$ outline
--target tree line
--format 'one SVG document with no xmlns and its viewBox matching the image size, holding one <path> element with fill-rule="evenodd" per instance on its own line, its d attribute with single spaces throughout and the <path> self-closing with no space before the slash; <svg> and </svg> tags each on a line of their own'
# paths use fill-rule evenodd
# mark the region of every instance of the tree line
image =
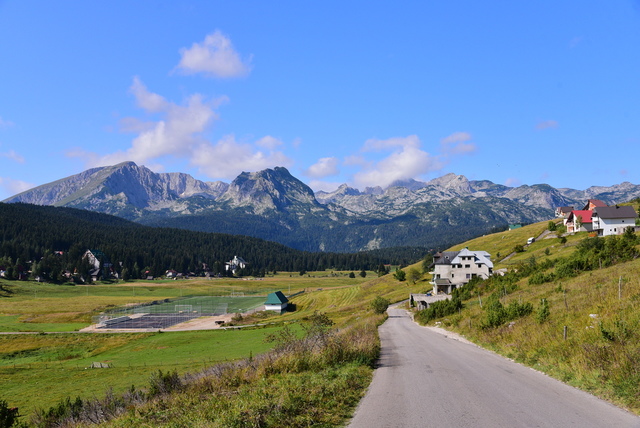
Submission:
<svg viewBox="0 0 640 428">
<path fill-rule="evenodd" d="M 69 272 L 87 274 L 92 267 L 84 256 L 87 249 L 98 250 L 104 254 L 120 277 L 124 276 L 132 279 L 163 275 L 170 269 L 182 273 L 226 275 L 225 262 L 238 255 L 249 263 L 239 274 L 259 276 L 276 271 L 318 271 L 327 269 L 340 270 L 377 270 L 381 264 L 405 265 L 420 259 L 423 255 L 413 248 L 403 250 L 395 248 L 386 253 L 382 250 L 349 254 L 299 251 L 280 244 L 251 237 L 226 234 L 197 232 L 179 229 L 144 226 L 113 216 L 84 210 L 17 203 L 13 204 L 0 203 L 0 269 L 5 271 L 5 278 L 17 279 L 28 271 L 50 281 L 65 281 Z"/>
</svg>

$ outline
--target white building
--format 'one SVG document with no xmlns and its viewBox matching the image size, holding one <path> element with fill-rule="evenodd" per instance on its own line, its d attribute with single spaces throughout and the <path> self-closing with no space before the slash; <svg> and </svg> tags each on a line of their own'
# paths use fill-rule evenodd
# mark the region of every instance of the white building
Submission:
<svg viewBox="0 0 640 428">
<path fill-rule="evenodd" d="M 287 307 L 289 302 L 287 298 L 281 291 L 277 291 L 268 295 L 265 304 L 265 311 L 275 311 L 281 313 L 285 311 Z"/>
<path fill-rule="evenodd" d="M 450 293 L 456 288 L 460 287 L 469 282 L 472 278 L 479 277 L 485 279 L 492 275 L 493 271 L 493 265 L 490 254 L 484 251 L 471 251 L 466 248 L 460 251 L 437 253 L 434 257 L 433 269 L 432 273 L 433 277 L 432 281 L 434 294 L 443 293 Z"/>
<path fill-rule="evenodd" d="M 599 236 L 619 235 L 624 233 L 625 229 L 628 227 L 635 227 L 635 222 L 638 216 L 632 206 L 616 206 L 604 207 L 599 206 L 593 209 L 592 216 L 592 230 L 597 231 Z"/>
<path fill-rule="evenodd" d="M 234 258 L 230 261 L 225 263 L 225 270 L 230 271 L 235 275 L 237 270 L 242 269 L 244 269 L 247 265 L 246 261 L 240 257 L 236 256 L 234 256 Z"/>
</svg>

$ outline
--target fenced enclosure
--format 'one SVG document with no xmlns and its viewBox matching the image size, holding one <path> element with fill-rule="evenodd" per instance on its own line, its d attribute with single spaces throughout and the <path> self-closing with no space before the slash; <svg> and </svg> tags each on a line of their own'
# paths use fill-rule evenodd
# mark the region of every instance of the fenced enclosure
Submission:
<svg viewBox="0 0 640 428">
<path fill-rule="evenodd" d="M 255 296 L 245 297 L 243 292 L 242 295 L 220 296 L 192 296 L 174 299 L 166 299 L 143 303 L 134 304 L 108 311 L 94 317 L 93 321 L 97 328 L 108 329 L 161 329 L 204 316 L 215 316 L 238 312 L 243 313 L 254 309 L 263 304 L 266 296 Z"/>
</svg>

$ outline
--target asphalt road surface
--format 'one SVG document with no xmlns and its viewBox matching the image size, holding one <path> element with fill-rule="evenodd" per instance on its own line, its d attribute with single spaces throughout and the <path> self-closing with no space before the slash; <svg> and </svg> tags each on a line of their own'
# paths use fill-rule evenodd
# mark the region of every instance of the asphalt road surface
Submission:
<svg viewBox="0 0 640 428">
<path fill-rule="evenodd" d="M 389 318 L 380 328 L 382 347 L 380 360 L 368 392 L 360 404 L 349 426 L 353 428 L 403 427 L 485 427 L 489 428 L 510 427 L 578 427 L 583 428 L 640 427 L 640 418 L 593 396 L 566 385 L 534 370 L 525 367 L 476 346 L 456 340 L 415 324 L 405 310 L 389 308 Z"/>
</svg>

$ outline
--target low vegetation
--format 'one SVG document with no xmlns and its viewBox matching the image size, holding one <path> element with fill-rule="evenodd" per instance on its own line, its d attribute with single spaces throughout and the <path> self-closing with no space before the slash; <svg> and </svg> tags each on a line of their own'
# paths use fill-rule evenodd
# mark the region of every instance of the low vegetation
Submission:
<svg viewBox="0 0 640 428">
<path fill-rule="evenodd" d="M 296 294 L 291 300 L 297 310 L 280 315 L 264 312 L 242 317 L 238 324 L 268 324 L 264 326 L 233 331 L 208 331 L 110 334 L 70 334 L 0 335 L 0 382 L 3 388 L 0 398 L 20 409 L 21 421 L 43 426 L 50 415 L 73 413 L 82 401 L 83 408 L 124 401 L 129 403 L 128 410 L 118 418 L 129 418 L 132 407 L 158 413 L 167 400 L 194 400 L 187 392 L 199 388 L 190 381 L 208 370 L 216 371 L 238 364 L 240 376 L 250 376 L 251 382 L 242 380 L 233 391 L 221 393 L 244 398 L 224 403 L 216 394 L 206 408 L 192 410 L 210 416 L 200 425 L 215 426 L 211 416 L 223 412 L 228 423 L 236 412 L 236 418 L 253 404 L 263 402 L 260 412 L 265 411 L 267 398 L 276 409 L 292 400 L 303 407 L 326 406 L 298 419 L 309 424 L 314 420 L 339 421 L 351 413 L 367 386 L 371 373 L 371 357 L 347 347 L 340 351 L 342 361 L 336 361 L 337 344 L 349 342 L 349 346 L 357 346 L 357 339 L 342 339 L 370 324 L 373 331 L 382 318 L 374 313 L 370 303 L 378 296 L 392 302 L 405 299 L 410 292 L 424 291 L 425 281 L 411 285 L 406 282 L 400 283 L 390 275 L 379 277 L 369 271 L 366 277 L 349 278 L 348 272 L 314 271 L 301 276 L 297 273 L 281 273 L 255 282 L 227 279 L 153 282 L 76 287 L 0 281 L 6 291 L 0 301 L 0 319 L 11 318 L 4 326 L 14 325 L 17 330 L 38 330 L 46 325 L 35 321 L 52 320 L 46 331 L 59 331 L 58 327 L 74 318 L 89 320 L 91 315 L 111 305 L 122 305 L 131 301 L 152 300 L 189 294 L 252 293 L 281 289 L 288 295 Z M 310 334 L 304 326 L 312 325 L 315 313 L 323 313 L 332 324 L 325 337 L 332 337 L 325 350 L 304 351 L 307 361 L 294 370 L 275 371 L 267 380 L 258 366 L 266 353 L 281 341 L 268 341 L 267 337 L 279 337 L 281 331 L 289 331 L 291 338 Z M 183 397 L 156 396 L 150 393 L 159 378 L 177 379 L 185 388 Z M 274 365 L 285 355 L 276 350 L 271 359 Z M 109 364 L 109 368 L 89 368 L 94 361 Z M 140 422 L 141 425 L 171 424 L 167 422 Z M 111 422 L 115 426 L 131 426 L 116 419 Z M 338 391 L 350 389 L 349 396 L 339 397 Z M 276 423 L 267 419 L 263 426 Z M 323 368 L 318 361 L 329 361 Z M 317 420 L 315 414 L 327 413 Z M 59 312 L 69 307 L 73 312 Z M 225 411 L 215 406 L 227 406 Z M 329 426 L 339 422 L 324 422 Z M 330 378 L 332 386 L 325 383 Z"/>
<path fill-rule="evenodd" d="M 305 319 L 302 338 L 288 327 L 266 338 L 276 345 L 271 352 L 239 361 L 211 366 L 201 371 L 180 376 L 176 371 L 166 372 L 159 370 L 152 374 L 148 387 L 140 390 L 132 388 L 121 394 L 108 393 L 100 399 L 66 399 L 46 411 L 39 411 L 31 420 L 35 426 L 46 427 L 104 423 L 108 426 L 196 426 L 218 427 L 239 426 L 283 426 L 337 425 L 347 418 L 360 399 L 371 378 L 373 364 L 379 353 L 377 326 L 381 318 L 369 317 L 337 331 L 330 328 L 334 324 L 326 314 L 317 312 Z"/>
<path fill-rule="evenodd" d="M 417 314 L 416 318 L 425 323 L 436 321 L 481 345 L 640 414 L 640 280 L 640 239 L 629 230 L 622 236 L 601 238 L 582 233 L 564 237 L 552 234 L 529 245 L 523 251 L 496 265 L 495 269 L 506 269 L 505 275 L 471 283 L 456 292 L 458 310 L 452 309 L 456 296 L 448 303 L 441 303 Z M 504 255 L 517 244 L 526 241 L 527 236 L 538 236 L 547 224 L 539 223 L 516 230 L 485 237 L 465 243 L 461 247 L 499 251 Z M 510 237 L 511 232 L 517 232 L 517 238 Z"/>
</svg>

